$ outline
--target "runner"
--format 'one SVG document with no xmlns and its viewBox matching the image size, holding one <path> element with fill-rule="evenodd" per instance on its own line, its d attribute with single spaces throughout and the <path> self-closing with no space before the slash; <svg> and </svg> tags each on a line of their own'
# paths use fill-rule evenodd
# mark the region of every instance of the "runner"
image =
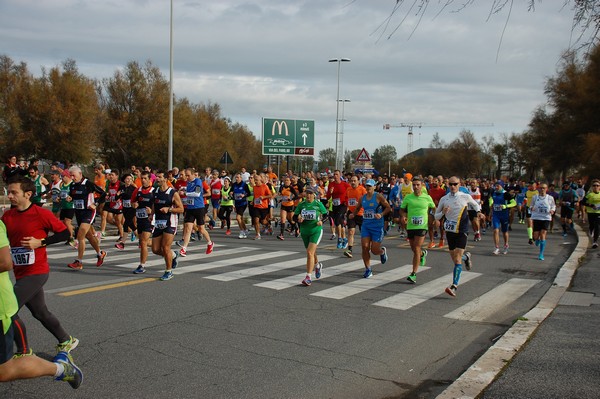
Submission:
<svg viewBox="0 0 600 399">
<path fill-rule="evenodd" d="M 540 193 L 537 188 L 537 184 L 535 181 L 531 181 L 525 194 L 524 206 L 526 221 L 527 228 L 528 240 L 529 245 L 533 245 L 533 221 L 531 215 L 531 209 L 530 209 L 533 197 L 539 195 Z"/>
<path fill-rule="evenodd" d="M 585 210 L 588 216 L 589 232 L 590 237 L 593 241 L 592 248 L 597 250 L 598 246 L 598 240 L 600 232 L 600 180 L 594 179 L 592 181 L 591 188 L 581 202 L 582 206 L 585 206 Z"/>
<path fill-rule="evenodd" d="M 471 223 L 474 234 L 474 241 L 476 242 L 481 240 L 480 226 L 478 214 L 481 210 L 481 193 L 479 189 L 477 180 L 473 178 L 470 182 L 470 186 L 468 188 L 468 192 L 469 194 L 479 206 L 475 207 L 471 202 L 467 207 L 469 220 Z"/>
<path fill-rule="evenodd" d="M 341 180 L 341 174 L 340 170 L 334 170 L 333 179 L 329 184 L 327 194 L 327 198 L 332 200 L 332 206 L 331 215 L 336 230 L 334 234 L 338 236 L 337 249 L 346 249 L 348 245 L 348 240 L 346 237 L 344 225 L 347 208 L 347 200 L 346 195 L 347 189 L 351 186 L 346 182 Z"/>
<path fill-rule="evenodd" d="M 507 254 L 509 247 L 509 217 L 510 208 L 516 207 L 516 203 L 514 196 L 504 190 L 504 183 L 502 180 L 498 180 L 495 185 L 495 189 L 489 201 L 492 212 L 492 227 L 494 230 L 493 234 L 495 247 L 492 255 L 499 255 L 500 253 L 499 245 L 500 237 L 499 239 L 500 229 L 502 231 L 504 242 L 503 254 Z"/>
<path fill-rule="evenodd" d="M 401 207 L 401 211 L 403 224 L 407 226 L 408 239 L 413 253 L 412 264 L 412 272 L 406 279 L 411 283 L 416 284 L 416 275 L 419 266 L 425 266 L 427 254 L 427 250 L 422 250 L 423 243 L 428 230 L 428 216 L 430 208 L 435 208 L 435 204 L 430 196 L 422 190 L 422 180 L 418 177 L 414 177 L 412 181 L 413 192 L 407 195 L 404 199 Z"/>
<path fill-rule="evenodd" d="M 40 175 L 37 166 L 30 165 L 28 169 L 28 175 L 30 179 L 34 182 L 35 187 L 35 191 L 31 198 L 31 202 L 36 205 L 41 206 L 46 202 L 44 193 L 47 191 L 47 187 L 49 187 L 49 182 L 45 177 Z"/>
<path fill-rule="evenodd" d="M 184 204 L 186 207 L 184 215 L 184 221 L 183 242 L 179 254 L 184 257 L 187 255 L 187 249 L 195 222 L 199 232 L 207 241 L 206 255 L 213 252 L 214 243 L 212 242 L 209 234 L 205 228 L 206 205 L 203 198 L 210 198 L 211 193 L 205 191 L 203 183 L 199 178 L 195 176 L 195 170 L 192 168 L 186 168 L 185 173 L 187 183 L 184 194 Z"/>
<path fill-rule="evenodd" d="M 72 221 L 74 217 L 75 213 L 74 206 L 73 202 L 68 201 L 67 198 L 69 197 L 72 181 L 69 170 L 64 170 L 62 174 L 62 182 L 59 195 L 60 201 L 60 210 L 59 219 L 67 226 L 69 233 L 69 238 L 67 243 L 75 248 L 78 244 L 74 237 L 75 230 Z"/>
<path fill-rule="evenodd" d="M 104 211 L 105 201 L 105 196 L 101 196 L 97 193 L 94 193 L 94 201 L 97 205 L 96 209 L 96 213 L 100 218 L 100 231 L 97 236 L 99 239 L 105 236 L 106 220 L 106 212 Z M 110 170 L 106 169 L 104 165 L 100 163 L 94 167 L 94 184 L 105 192 L 107 191 L 107 181 L 106 176 Z"/>
<path fill-rule="evenodd" d="M 219 210 L 221 202 L 221 191 L 223 187 L 223 180 L 219 176 L 219 171 L 215 169 L 212 172 L 212 177 L 209 184 L 211 193 L 210 197 L 210 201 L 212 208 L 212 220 L 216 222 L 217 219 L 219 219 Z M 225 226 L 224 224 L 222 221 L 221 226 L 222 230 Z"/>
<path fill-rule="evenodd" d="M 244 220 L 244 213 L 248 205 L 248 198 L 251 194 L 248 184 L 244 182 L 242 174 L 239 173 L 235 175 L 235 181 L 232 186 L 233 190 L 234 201 L 234 205 L 236 213 L 236 218 L 240 232 L 238 238 L 242 239 L 247 238 L 247 227 Z"/>
<path fill-rule="evenodd" d="M 137 236 L 137 231 L 135 214 L 135 210 L 132 206 L 132 198 L 135 191 L 137 187 L 133 183 L 133 176 L 127 173 L 124 177 L 124 185 L 122 189 L 123 218 L 123 228 L 124 234 L 129 233 L 131 234 L 130 239 L 133 242 Z"/>
<path fill-rule="evenodd" d="M 60 196 L 62 182 L 60 173 L 57 169 L 50 172 L 51 180 L 50 185 L 50 189 L 48 195 L 52 205 L 52 212 L 58 219 L 60 216 L 60 211 L 61 207 Z"/>
<path fill-rule="evenodd" d="M 162 256 L 165 261 L 166 268 L 164 273 L 160 278 L 161 281 L 166 281 L 174 277 L 172 270 L 177 267 L 177 262 L 178 254 L 170 248 L 177 230 L 177 218 L 176 214 L 183 213 L 184 209 L 179 195 L 174 188 L 169 187 L 167 179 L 163 171 L 156 171 L 156 180 L 158 184 L 154 197 L 154 228 L 152 234 L 152 250 L 154 254 Z"/>
<path fill-rule="evenodd" d="M 437 177 L 434 177 L 431 183 L 431 187 L 428 191 L 429 196 L 432 198 L 436 207 L 443 196 L 447 194 L 445 189 L 441 188 L 439 179 Z M 436 246 L 434 239 L 435 236 L 434 231 L 437 231 L 437 225 L 434 211 L 429 213 L 429 231 L 430 243 L 428 248 L 435 248 Z M 439 234 L 440 240 L 438 246 L 440 248 L 444 246 L 444 231 L 443 226 L 439 226 Z"/>
<path fill-rule="evenodd" d="M 96 204 L 93 197 L 98 194 L 98 200 L 103 202 L 106 194 L 104 190 L 93 183 L 83 176 L 80 168 L 75 165 L 68 169 L 73 180 L 67 201 L 72 202 L 74 206 L 76 219 L 78 224 L 77 237 L 77 243 L 78 256 L 76 260 L 68 265 L 69 268 L 79 270 L 83 269 L 83 258 L 85 250 L 85 240 L 86 238 L 96 252 L 97 259 L 96 266 L 100 267 L 103 263 L 106 256 L 106 252 L 100 249 L 99 240 L 96 236 L 93 225 L 96 214 Z"/>
<path fill-rule="evenodd" d="M 132 272 L 135 274 L 141 274 L 146 272 L 145 268 L 148 256 L 148 248 L 153 227 L 151 220 L 153 209 L 155 190 L 151 183 L 150 173 L 146 171 L 141 171 L 141 187 L 135 189 L 131 197 L 131 203 L 132 207 L 135 211 L 140 252 L 140 263 L 137 268 Z"/>
<path fill-rule="evenodd" d="M 451 258 L 454 264 L 452 284 L 444 290 L 450 296 L 455 297 L 462 270 L 462 264 L 464 263 L 466 270 L 471 270 L 472 266 L 471 253 L 465 251 L 468 233 L 468 221 L 470 217 L 465 211 L 470 205 L 476 214 L 476 217 L 483 220 L 486 216 L 481 211 L 480 204 L 470 195 L 459 191 L 460 181 L 455 175 L 448 179 L 449 190 L 448 194 L 441 198 L 435 212 L 435 218 L 438 223 L 444 218 L 443 222 Z"/>
<path fill-rule="evenodd" d="M 326 210 L 322 203 L 316 200 L 316 192 L 311 188 L 306 188 L 307 199 L 299 203 L 293 214 L 297 217 L 297 221 L 300 226 L 300 233 L 307 253 L 306 276 L 302 281 L 301 284 L 309 287 L 312 283 L 312 274 L 314 270 L 316 279 L 320 278 L 322 273 L 323 267 L 322 263 L 318 261 L 318 257 L 316 252 L 323 234 L 322 223 L 322 215 L 326 214 Z"/>
<path fill-rule="evenodd" d="M 61 325 L 59 320 L 47 309 L 43 287 L 49 276 L 49 267 L 46 249 L 46 245 L 66 241 L 69 236 L 68 228 L 48 210 L 37 206 L 32 206 L 31 198 L 36 189 L 33 181 L 16 177 L 9 181 L 8 190 L 8 199 L 14 207 L 6 211 L 2 217 L 11 247 L 16 282 L 14 288 L 20 310 L 25 305 L 33 315 L 58 341 L 57 350 L 69 352 L 78 346 L 79 340 L 69 335 Z M 26 339 L 25 329 L 17 315 L 12 320 L 22 333 L 15 336 L 18 354 L 30 354 L 31 350 Z M 48 232 L 53 232 L 53 235 L 48 236 Z"/>
<path fill-rule="evenodd" d="M 532 236 L 535 241 L 535 245 L 539 247 L 539 254 L 538 259 L 544 261 L 544 252 L 546 245 L 546 237 L 550 222 L 553 217 L 556 210 L 556 206 L 553 197 L 547 194 L 548 185 L 544 183 L 540 187 L 540 194 L 532 196 L 531 200 L 527 199 L 527 214 L 529 219 L 532 220 L 533 229 Z"/>
<path fill-rule="evenodd" d="M 255 184 L 253 190 L 253 205 L 255 214 L 253 218 L 253 222 L 256 233 L 255 240 L 261 240 L 260 227 L 261 224 L 266 226 L 269 223 L 268 218 L 269 214 L 268 203 L 272 196 L 272 192 L 267 184 L 264 184 L 262 175 L 256 175 L 254 179 Z"/>
<path fill-rule="evenodd" d="M 574 232 L 573 221 L 573 214 L 579 200 L 575 191 L 571 186 L 571 184 L 567 181 L 565 181 L 559 194 L 559 200 L 561 207 L 561 223 L 563 230 L 563 237 L 567 237 L 567 226 L 569 226 L 570 230 Z"/>
<path fill-rule="evenodd" d="M 353 215 L 360 200 L 367 192 L 364 186 L 359 185 L 359 181 L 357 176 L 352 176 L 350 179 L 350 186 L 347 190 L 346 194 L 348 201 L 347 226 L 348 228 L 348 246 L 344 253 L 345 257 L 351 258 L 353 257 L 352 252 L 356 227 L 357 226 L 361 228 L 363 220 L 364 209 L 360 209 L 355 216 Z"/>
<path fill-rule="evenodd" d="M 226 235 L 231 235 L 231 222 L 230 218 L 233 210 L 234 200 L 233 193 L 231 185 L 231 180 L 229 176 L 225 176 L 223 179 L 223 186 L 221 190 L 221 196 L 220 205 L 219 209 L 218 216 L 221 221 L 222 225 L 226 225 Z"/>
<path fill-rule="evenodd" d="M 295 188 L 291 186 L 291 179 L 287 176 L 283 178 L 283 185 L 280 187 L 279 192 L 281 202 L 280 217 L 280 234 L 276 237 L 281 240 L 284 240 L 284 233 L 286 225 L 289 221 L 292 231 L 296 231 L 296 224 L 293 217 L 295 208 L 295 201 L 299 196 L 299 195 Z M 314 188 L 312 191 L 317 192 Z"/>
<path fill-rule="evenodd" d="M 120 250 L 124 250 L 123 205 L 122 196 L 123 190 L 123 186 L 120 180 L 119 171 L 116 169 L 112 169 L 108 176 L 107 198 L 107 202 L 104 207 L 104 211 L 106 212 L 106 222 L 116 226 L 118 231 L 118 238 L 115 247 Z"/>
<path fill-rule="evenodd" d="M 36 356 L 31 352 L 31 356 L 13 356 L 13 343 L 15 332 L 19 333 L 12 320 L 18 310 L 18 302 L 13 290 L 12 282 L 9 277 L 9 272 L 13 267 L 11 253 L 4 223 L 0 220 L 0 382 L 4 382 L 46 376 L 53 377 L 57 380 L 68 382 L 75 390 L 79 387 L 83 379 L 82 371 L 73 363 L 72 359 L 67 352 L 59 352 L 51 362 Z"/>
</svg>

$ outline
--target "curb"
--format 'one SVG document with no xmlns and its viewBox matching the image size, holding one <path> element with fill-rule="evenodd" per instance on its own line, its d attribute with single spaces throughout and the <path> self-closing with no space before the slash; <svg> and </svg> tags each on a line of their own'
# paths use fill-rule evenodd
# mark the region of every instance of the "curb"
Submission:
<svg viewBox="0 0 600 399">
<path fill-rule="evenodd" d="M 552 285 L 540 300 L 537 305 L 523 316 L 523 320 L 517 320 L 499 340 L 491 347 L 456 380 L 437 397 L 437 399 L 473 399 L 478 397 L 499 375 L 523 346 L 533 335 L 541 323 L 552 313 L 559 301 L 570 285 L 575 272 L 579 266 L 579 259 L 585 255 L 589 242 L 588 236 L 579 225 L 575 224 L 575 228 L 578 238 L 578 242 L 574 250 L 567 260 L 559 270 Z"/>
</svg>

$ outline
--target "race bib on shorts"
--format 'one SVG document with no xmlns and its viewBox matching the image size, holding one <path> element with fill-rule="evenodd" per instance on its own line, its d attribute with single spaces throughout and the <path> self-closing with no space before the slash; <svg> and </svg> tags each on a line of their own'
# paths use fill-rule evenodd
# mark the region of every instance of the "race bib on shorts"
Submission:
<svg viewBox="0 0 600 399">
<path fill-rule="evenodd" d="M 78 210 L 82 210 L 85 209 L 84 200 L 74 200 L 74 208 Z"/>
<path fill-rule="evenodd" d="M 156 219 L 155 222 L 155 227 L 158 229 L 163 229 L 167 228 L 167 223 L 168 221 L 164 219 Z"/>
<path fill-rule="evenodd" d="M 27 266 L 35 264 L 35 250 L 22 247 L 11 248 L 11 254 L 14 266 Z"/>
<path fill-rule="evenodd" d="M 302 210 L 301 213 L 302 218 L 305 220 L 316 220 L 317 218 L 317 212 L 314 210 Z"/>
<path fill-rule="evenodd" d="M 144 218 L 148 218 L 148 214 L 145 207 L 144 208 L 140 208 L 136 209 L 136 217 L 141 219 Z"/>
<path fill-rule="evenodd" d="M 131 200 L 123 200 L 123 207 L 126 208 L 131 208 Z"/>
</svg>

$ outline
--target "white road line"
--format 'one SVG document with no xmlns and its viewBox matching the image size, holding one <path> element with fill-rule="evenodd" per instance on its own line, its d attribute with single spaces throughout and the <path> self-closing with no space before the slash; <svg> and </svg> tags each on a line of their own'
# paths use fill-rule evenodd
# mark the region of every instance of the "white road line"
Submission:
<svg viewBox="0 0 600 399">
<path fill-rule="evenodd" d="M 373 274 L 373 276 L 367 279 L 361 278 L 351 282 L 314 293 L 310 295 L 334 299 L 341 299 L 358 294 L 406 277 L 412 270 L 412 265 L 406 265 L 384 272 Z M 429 269 L 429 267 L 421 267 L 419 271 Z"/>
<path fill-rule="evenodd" d="M 277 257 L 289 256 L 294 254 L 298 254 L 298 252 L 284 251 L 278 251 L 274 252 L 266 252 L 248 256 L 244 256 L 240 258 L 233 258 L 217 261 L 210 261 L 209 263 L 201 264 L 197 264 L 189 266 L 185 266 L 185 263 L 180 264 L 184 267 L 178 267 L 174 272 L 176 275 L 199 271 L 203 271 L 223 267 L 230 266 L 236 264 L 243 264 L 276 258 Z M 236 252 L 239 253 L 239 247 Z"/>
<path fill-rule="evenodd" d="M 206 277 L 204 278 L 221 281 L 230 281 L 255 276 L 292 268 L 306 264 L 306 257 L 302 254 L 297 253 L 297 259 L 290 259 L 280 262 L 229 272 Z M 320 261 L 326 261 L 331 259 L 338 258 L 338 256 L 322 255 L 318 257 Z"/>
<path fill-rule="evenodd" d="M 542 280 L 530 279 L 525 279 L 513 278 L 457 309 L 445 315 L 444 317 L 461 320 L 472 321 L 484 321 L 498 311 L 516 300 L 534 286 Z"/>
<path fill-rule="evenodd" d="M 441 294 L 444 293 L 444 289 L 451 283 L 452 279 L 451 275 L 441 277 L 406 291 L 384 299 L 373 304 L 373 305 L 401 310 L 406 310 Z M 481 275 L 480 273 L 468 272 L 463 272 L 461 275 L 461 284 L 465 283 Z"/>
<path fill-rule="evenodd" d="M 253 284 L 258 287 L 268 288 L 278 290 L 284 289 L 299 285 L 303 278 L 305 277 L 306 272 L 279 279 L 256 284 Z M 324 265 L 323 274 L 321 278 L 322 279 L 345 273 L 352 272 L 360 270 L 364 270 L 364 265 L 362 260 L 355 261 L 331 267 Z M 380 261 L 371 261 L 371 267 L 378 265 Z"/>
</svg>

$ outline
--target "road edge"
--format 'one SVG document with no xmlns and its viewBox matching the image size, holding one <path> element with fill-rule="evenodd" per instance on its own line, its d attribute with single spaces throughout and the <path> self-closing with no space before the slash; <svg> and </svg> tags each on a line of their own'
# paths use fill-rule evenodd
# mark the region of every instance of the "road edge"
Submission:
<svg viewBox="0 0 600 399">
<path fill-rule="evenodd" d="M 580 260 L 585 254 L 589 243 L 589 239 L 585 231 L 575 223 L 575 229 L 578 241 L 576 247 L 560 269 L 552 285 L 540 300 L 536 306 L 516 321 L 503 336 L 479 358 L 456 380 L 439 395 L 435 399 L 475 399 L 492 383 L 535 332 L 540 325 L 551 313 L 556 307 L 559 301 L 570 285 L 574 275 L 580 264 Z"/>
</svg>

